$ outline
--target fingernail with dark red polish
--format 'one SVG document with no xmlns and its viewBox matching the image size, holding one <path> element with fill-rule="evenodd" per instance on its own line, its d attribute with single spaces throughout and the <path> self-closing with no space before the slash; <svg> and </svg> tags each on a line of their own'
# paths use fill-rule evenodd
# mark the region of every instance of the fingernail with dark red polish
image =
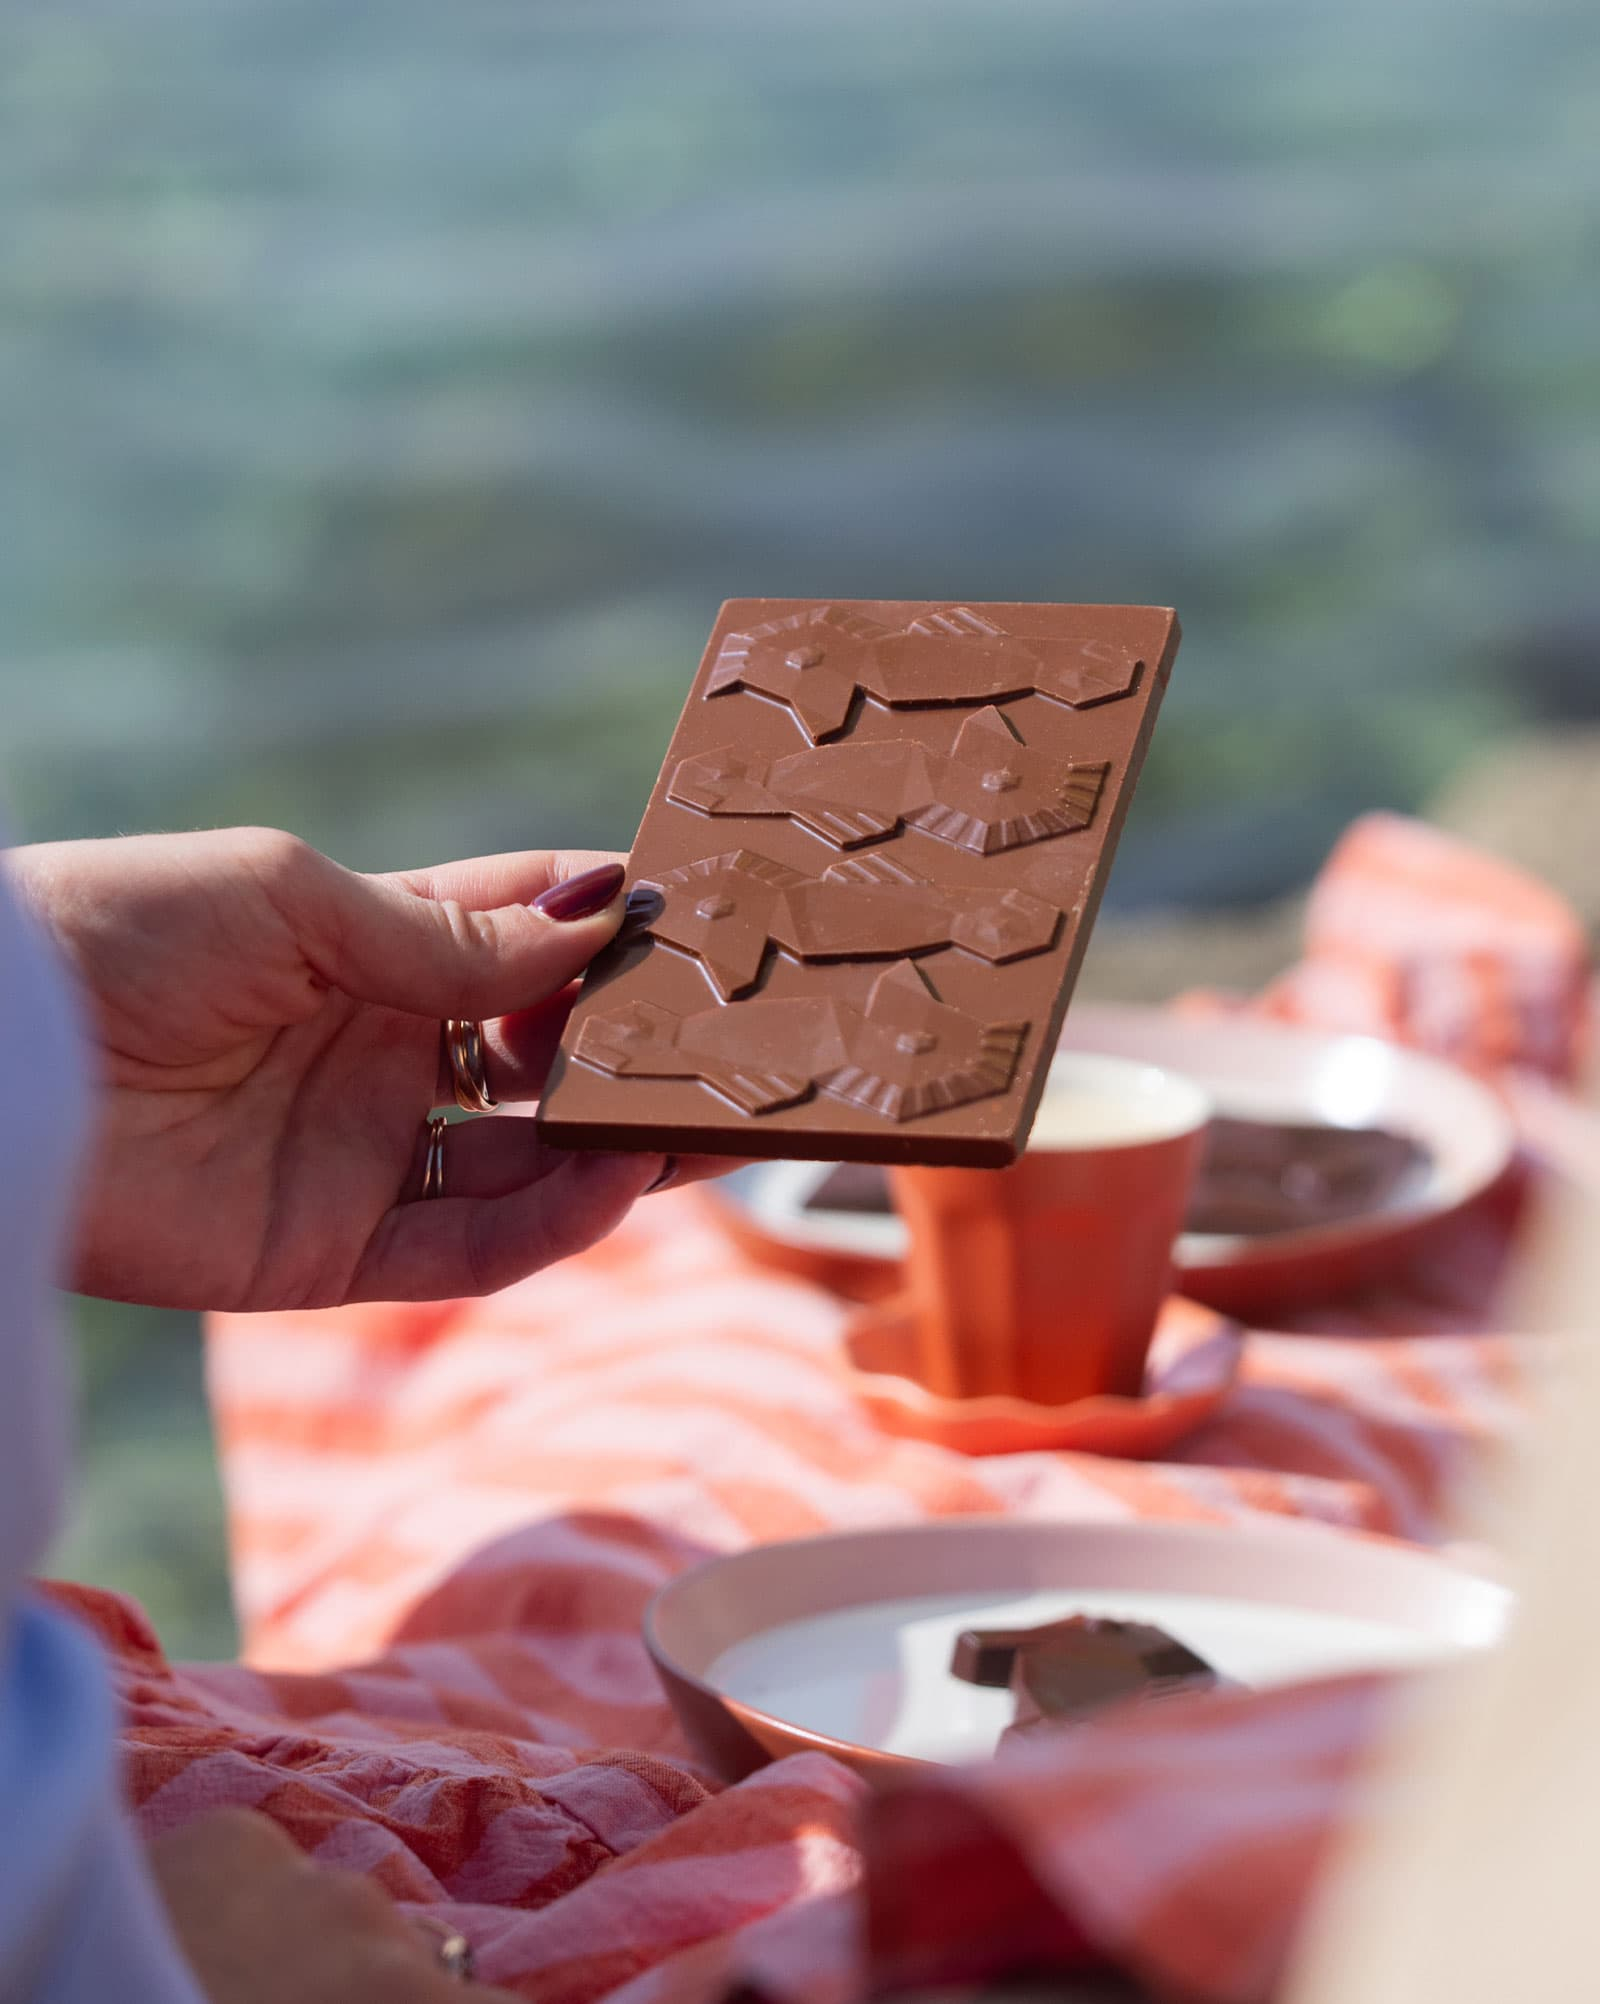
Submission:
<svg viewBox="0 0 1600 2004">
<path fill-rule="evenodd" d="M 639 883 L 630 890 L 626 899 L 622 938 L 634 937 L 649 930 L 665 909 L 666 900 L 661 890 L 655 884 Z"/>
<path fill-rule="evenodd" d="M 578 921 L 598 914 L 614 901 L 621 889 L 625 878 L 625 868 L 622 864 L 611 863 L 598 866 L 549 888 L 532 901 L 533 908 L 547 918 L 560 922 Z"/>
<path fill-rule="evenodd" d="M 643 1194 L 651 1194 L 671 1187 L 676 1179 L 679 1168 L 679 1161 L 676 1156 L 670 1155 L 665 1157 L 662 1169 L 646 1188 Z"/>
</svg>

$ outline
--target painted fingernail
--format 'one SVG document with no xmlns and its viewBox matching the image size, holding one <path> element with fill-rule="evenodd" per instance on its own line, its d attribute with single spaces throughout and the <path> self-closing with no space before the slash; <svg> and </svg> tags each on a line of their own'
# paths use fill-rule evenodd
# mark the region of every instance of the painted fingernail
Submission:
<svg viewBox="0 0 1600 2004">
<path fill-rule="evenodd" d="M 634 886 L 627 895 L 621 937 L 631 938 L 649 930 L 665 909 L 666 899 L 659 887 L 650 883 L 641 883 Z"/>
<path fill-rule="evenodd" d="M 625 876 L 625 867 L 617 862 L 597 866 L 563 882 L 553 885 L 532 901 L 532 907 L 543 916 L 558 922 L 571 922 L 597 915 L 613 902 L 622 888 Z"/>
<path fill-rule="evenodd" d="M 671 1187 L 678 1173 L 679 1163 L 677 1156 L 670 1155 L 665 1158 L 662 1169 L 657 1176 L 646 1188 L 644 1194 L 651 1194 Z"/>
</svg>

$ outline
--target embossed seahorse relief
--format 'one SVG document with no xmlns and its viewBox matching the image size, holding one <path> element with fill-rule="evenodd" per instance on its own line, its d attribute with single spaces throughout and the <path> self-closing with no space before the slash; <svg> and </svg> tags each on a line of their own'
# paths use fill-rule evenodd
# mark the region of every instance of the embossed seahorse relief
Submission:
<svg viewBox="0 0 1600 2004">
<path fill-rule="evenodd" d="M 902 828 L 912 828 L 984 856 L 1089 827 L 1109 770 L 1107 761 L 1076 763 L 1025 745 L 1000 711 L 990 705 L 965 720 L 947 757 L 910 739 L 825 745 L 767 762 L 754 760 L 733 745 L 681 760 L 668 785 L 668 800 L 710 816 L 786 816 L 838 850 L 879 841 Z"/>
<path fill-rule="evenodd" d="M 1062 920 L 1062 910 L 1014 887 L 971 889 L 937 886 L 894 856 L 879 852 L 843 859 L 815 878 L 748 850 L 735 850 L 659 874 L 647 884 L 659 892 L 663 905 L 647 927 L 652 936 L 698 958 L 717 996 L 728 1001 L 753 986 L 773 945 L 804 961 L 898 959 L 955 945 L 990 964 L 1001 964 L 1051 948 Z"/>
<path fill-rule="evenodd" d="M 749 1116 L 769 1115 L 818 1094 L 900 1123 L 1007 1091 L 1030 1029 L 1026 1022 L 980 1020 L 939 1000 L 913 961 L 897 962 L 878 977 L 862 1010 L 835 996 L 760 998 L 681 1016 L 645 998 L 586 1019 L 573 1050 L 580 1062 L 616 1077 L 693 1080 Z"/>
<path fill-rule="evenodd" d="M 705 687 L 706 700 L 747 689 L 787 707 L 813 744 L 837 734 L 847 726 L 859 692 L 891 708 L 991 703 L 1034 692 L 1076 709 L 1121 698 L 1133 689 L 1144 664 L 1138 654 L 1100 636 L 1039 640 L 1010 636 L 990 618 L 962 606 L 937 610 L 895 630 L 850 607 L 821 604 L 732 633 L 724 639 Z"/>
</svg>

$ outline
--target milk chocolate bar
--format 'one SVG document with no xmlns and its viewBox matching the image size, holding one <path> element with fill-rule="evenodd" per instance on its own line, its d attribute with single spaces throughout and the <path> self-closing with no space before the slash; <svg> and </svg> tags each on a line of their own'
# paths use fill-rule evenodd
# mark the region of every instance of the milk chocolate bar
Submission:
<svg viewBox="0 0 1600 2004">
<path fill-rule="evenodd" d="M 630 868 L 640 913 L 590 969 L 553 1068 L 539 1119 L 546 1139 L 566 1147 L 1003 1167 L 1025 1141 L 1179 638 L 1171 611 L 1133 607 L 742 600 L 724 605 L 639 831 Z"/>
</svg>

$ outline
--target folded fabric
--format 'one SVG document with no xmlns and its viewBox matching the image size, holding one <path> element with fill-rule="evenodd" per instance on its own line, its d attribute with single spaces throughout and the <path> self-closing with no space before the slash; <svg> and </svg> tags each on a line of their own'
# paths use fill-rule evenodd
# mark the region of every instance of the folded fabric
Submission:
<svg viewBox="0 0 1600 2004">
<path fill-rule="evenodd" d="M 1272 1018 L 1385 1037 L 1427 1049 L 1471 1068 L 1491 1070 L 1513 1065 L 1569 1077 L 1580 1052 L 1589 977 L 1587 943 L 1580 921 L 1560 897 L 1522 872 L 1418 821 L 1377 813 L 1349 828 L 1320 875 L 1308 902 L 1303 959 L 1262 995 L 1237 1004 Z"/>
<path fill-rule="evenodd" d="M 467 1929 L 486 1978 L 542 2000 L 696 2004 L 730 1991 L 844 2004 L 892 1981 L 972 1981 L 1009 1967 L 1109 1958 L 1165 1994 L 1236 2004 L 1268 1998 L 1325 1849 L 1345 1815 L 1382 1686 L 1371 1680 L 1190 1701 L 1087 1727 L 1016 1769 L 929 1773 L 869 1806 L 854 1779 L 820 1756 L 787 1761 L 720 1792 L 694 1771 L 639 1643 L 639 1618 L 654 1589 L 706 1553 L 808 1532 L 980 1511 L 1056 1520 L 1145 1516 L 1246 1523 L 1259 1512 L 1309 1516 L 1355 1531 L 1431 1541 L 1447 1534 L 1453 1493 L 1526 1410 L 1530 1347 L 1478 1327 L 1509 1221 L 1485 1205 L 1410 1283 L 1358 1302 L 1308 1304 L 1287 1328 L 1245 1336 L 1235 1382 L 1213 1416 L 1158 1463 L 1082 1453 L 965 1457 L 875 1431 L 839 1363 L 840 1302 L 739 1253 L 701 1192 L 651 1198 L 606 1245 L 486 1302 L 215 1320 L 210 1362 L 247 1663 L 170 1667 L 137 1612 L 107 1596 L 72 1595 L 107 1639 L 120 1669 L 129 1788 L 145 1826 L 159 1830 L 223 1800 L 263 1807 L 319 1858 L 371 1872 L 400 1899 L 429 1905 Z M 1362 1024 L 1473 1060 L 1565 1069 L 1579 1028 L 1585 969 L 1581 931 L 1544 889 L 1428 830 L 1383 817 L 1350 832 L 1312 898 L 1310 964 L 1268 998 L 1273 1012 L 1352 1021 L 1329 1001 L 1335 967 L 1381 1005 Z"/>
</svg>

